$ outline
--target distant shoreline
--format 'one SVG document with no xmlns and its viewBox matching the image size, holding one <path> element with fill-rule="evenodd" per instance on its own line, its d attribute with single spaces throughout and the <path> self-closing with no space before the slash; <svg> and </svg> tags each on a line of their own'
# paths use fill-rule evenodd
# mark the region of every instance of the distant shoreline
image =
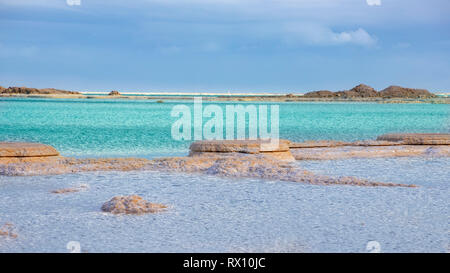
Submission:
<svg viewBox="0 0 450 273">
<path fill-rule="evenodd" d="M 263 97 L 268 96 L 286 96 L 288 93 L 276 93 L 244 92 L 235 93 L 227 92 L 121 92 L 121 95 L 128 96 L 188 96 L 227 96 L 232 97 L 236 96 L 247 97 L 259 96 Z M 106 96 L 111 92 L 101 91 L 81 91 L 78 93 L 85 95 L 95 95 Z M 442 97 L 450 96 L 450 92 L 446 93 L 432 93 Z M 289 93 L 293 95 L 301 97 L 307 93 Z"/>
<path fill-rule="evenodd" d="M 5 88 L 0 86 L 0 97 L 39 98 L 68 99 L 119 99 L 142 100 L 157 100 L 158 103 L 162 103 L 166 100 L 191 100 L 195 97 L 201 97 L 206 101 L 230 101 L 253 102 L 364 102 L 387 103 L 421 103 L 450 104 L 450 93 L 436 94 L 432 93 L 425 89 L 421 89 L 407 88 L 399 86 L 390 86 L 380 91 L 363 84 L 361 84 L 348 90 L 334 92 L 326 90 L 314 91 L 306 93 L 291 93 L 287 94 L 279 93 L 242 93 L 194 92 L 126 92 L 120 93 L 119 91 L 101 92 L 89 91 L 85 92 L 69 91 L 50 88 L 41 89 L 25 87 L 11 87 Z"/>
<path fill-rule="evenodd" d="M 260 95 L 256 94 L 246 95 L 214 95 L 210 94 L 188 95 L 184 94 L 176 95 L 169 94 L 159 95 L 146 95 L 148 94 L 136 95 L 134 92 L 131 96 L 125 93 L 119 96 L 99 95 L 96 92 L 94 96 L 87 93 L 81 93 L 79 94 L 0 94 L 0 98 L 23 98 L 46 99 L 84 99 L 88 100 L 92 99 L 99 100 L 154 100 L 159 103 L 164 103 L 165 101 L 188 100 L 186 101 L 193 100 L 194 97 L 199 96 L 205 101 L 210 101 L 225 102 L 229 101 L 234 102 L 276 102 L 280 103 L 285 102 L 354 102 L 393 103 L 401 104 L 412 103 L 447 104 L 450 104 L 450 96 L 438 96 L 435 98 L 411 99 L 407 98 L 345 98 L 308 98 L 301 95 L 295 95 L 288 97 L 284 94 L 276 95 Z"/>
</svg>

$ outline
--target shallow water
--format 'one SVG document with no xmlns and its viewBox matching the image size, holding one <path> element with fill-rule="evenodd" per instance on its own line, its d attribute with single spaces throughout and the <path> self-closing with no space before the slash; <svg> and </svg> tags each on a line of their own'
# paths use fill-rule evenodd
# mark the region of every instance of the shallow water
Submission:
<svg viewBox="0 0 450 273">
<path fill-rule="evenodd" d="M 448 222 L 449 194 L 449 158 L 416 158 L 396 158 L 356 159 L 296 162 L 299 166 L 320 173 L 334 176 L 352 175 L 377 181 L 416 184 L 419 188 L 406 188 L 338 186 L 317 186 L 297 183 L 243 179 L 229 179 L 207 176 L 153 172 L 100 172 L 30 177 L 0 177 L 0 226 L 7 221 L 13 223 L 18 234 L 16 239 L 0 238 L 0 252 L 67 252 L 66 245 L 69 241 L 79 241 L 84 252 L 221 252 L 232 251 L 255 252 L 366 252 L 366 242 L 376 240 L 384 252 L 449 252 Z M 175 118 L 169 117 L 172 106 L 186 101 L 157 103 L 153 100 L 70 100 L 0 98 L 0 141 L 35 141 L 54 145 L 64 156 L 125 156 L 154 157 L 158 156 L 187 154 L 189 142 L 174 141 L 170 135 L 170 127 Z M 294 141 L 329 139 L 350 141 L 375 138 L 380 134 L 392 132 L 450 132 L 449 105 L 411 104 L 339 103 L 280 103 L 280 136 Z M 138 194 L 150 201 L 171 205 L 166 213 L 135 216 L 114 216 L 100 211 L 100 206 L 114 195 Z M 50 190 L 87 185 L 88 189 L 75 193 L 55 195 Z"/>
<path fill-rule="evenodd" d="M 94 156 L 151 157 L 187 154 L 190 141 L 174 141 L 170 135 L 172 123 L 177 119 L 170 116 L 172 107 L 181 103 L 192 107 L 192 103 L 185 101 L 168 101 L 159 104 L 154 100 L 43 99 L 21 98 L 0 98 L 0 141 L 32 141 L 45 143 L 55 146 L 64 156 Z M 449 105 L 429 104 L 388 104 L 366 103 L 330 103 L 304 102 L 298 103 L 290 102 L 288 103 L 279 103 L 280 115 L 280 137 L 295 141 L 329 139 L 350 141 L 376 138 L 378 135 L 391 132 L 450 132 Z M 217 105 L 224 107 L 228 103 L 221 102 Z M 204 102 L 205 107 L 209 103 Z"/>
<path fill-rule="evenodd" d="M 264 181 L 255 179 L 231 179 L 183 174 L 168 174 L 157 172 L 106 172 L 34 177 L 0 177 L 0 222 L 13 222 L 19 237 L 15 239 L 0 239 L 0 252 L 67 252 L 66 245 L 69 241 L 79 241 L 83 252 L 225 252 L 231 251 L 254 252 L 366 252 L 367 241 L 379 241 L 382 252 L 445 252 L 449 250 L 448 229 L 449 189 L 448 158 L 426 158 L 392 159 L 362 159 L 300 162 L 299 164 L 321 173 L 336 175 L 357 175 L 396 182 L 418 184 L 418 188 L 361 187 L 351 186 L 318 186 L 289 182 Z M 170 205 L 170 209 L 165 213 L 134 216 L 114 216 L 100 211 L 101 205 L 115 195 L 138 194 L 150 201 Z M 51 190 L 87 184 L 89 189 L 80 192 L 60 195 L 50 194 Z"/>
</svg>

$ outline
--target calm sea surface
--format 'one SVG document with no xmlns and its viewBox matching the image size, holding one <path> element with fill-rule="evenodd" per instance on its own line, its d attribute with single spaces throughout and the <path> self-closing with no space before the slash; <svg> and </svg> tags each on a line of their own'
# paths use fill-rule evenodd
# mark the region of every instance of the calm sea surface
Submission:
<svg viewBox="0 0 450 273">
<path fill-rule="evenodd" d="M 44 99 L 32 99 L 0 98 L 0 141 L 30 141 L 46 143 L 55 146 L 64 156 L 133 156 L 152 157 L 164 155 L 177 155 L 187 153 L 190 142 L 173 140 L 171 136 L 171 127 L 176 118 L 169 116 L 174 105 L 185 104 L 192 108 L 192 102 L 180 101 L 168 101 L 160 104 L 153 100 Z M 280 137 L 296 141 L 328 139 L 351 141 L 365 139 L 372 139 L 381 134 L 392 132 L 450 132 L 449 105 L 427 104 L 387 104 L 365 103 L 303 103 L 280 103 Z M 224 108 L 227 103 L 216 103 Z"/>
</svg>

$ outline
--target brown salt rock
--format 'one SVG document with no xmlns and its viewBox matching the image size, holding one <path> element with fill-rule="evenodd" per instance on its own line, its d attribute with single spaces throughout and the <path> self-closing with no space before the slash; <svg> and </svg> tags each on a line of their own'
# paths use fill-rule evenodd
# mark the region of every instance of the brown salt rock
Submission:
<svg viewBox="0 0 450 273">
<path fill-rule="evenodd" d="M 318 185 L 346 185 L 369 186 L 402 186 L 411 187 L 412 185 L 374 182 L 353 177 L 337 178 L 314 174 L 286 161 L 295 160 L 289 149 L 290 142 L 281 140 L 279 145 L 274 146 L 264 145 L 260 142 L 250 141 L 238 142 L 234 141 L 206 142 L 207 145 L 200 145 L 203 141 L 192 145 L 191 157 L 183 157 L 162 158 L 151 160 L 139 158 L 119 158 L 85 159 L 66 158 L 57 156 L 39 157 L 2 157 L 16 160 L 35 159 L 40 160 L 27 162 L 18 162 L 6 164 L 0 162 L 0 175 L 43 175 L 95 171 L 115 171 L 148 170 L 175 172 L 200 173 L 210 175 L 241 178 L 245 177 L 284 181 L 299 182 Z M 139 197 L 125 197 L 114 198 L 103 206 L 104 210 L 116 213 L 133 213 L 150 212 L 161 207 L 157 204 L 152 204 L 143 200 Z M 316 148 L 308 148 L 306 149 L 293 149 L 299 151 L 303 154 L 303 150 L 308 151 L 310 155 Z M 443 153 L 439 150 L 427 150 L 427 154 Z M 71 190 L 62 189 L 56 193 L 74 192 Z M 288 155 L 290 160 L 285 160 Z M 319 154 L 324 155 L 323 150 Z"/>
<path fill-rule="evenodd" d="M 365 140 L 361 141 L 349 142 L 329 140 L 321 140 L 317 141 L 294 142 L 292 142 L 289 145 L 291 149 L 314 148 L 332 147 L 353 146 L 395 146 L 402 145 L 402 143 L 394 141 L 374 140 Z"/>
<path fill-rule="evenodd" d="M 51 146 L 43 144 L 37 143 L 15 142 L 0 142 L 0 158 L 5 157 L 38 157 L 55 156 L 59 156 L 59 152 Z"/>
<path fill-rule="evenodd" d="M 350 143 L 341 141 L 325 140 L 320 140 L 319 141 L 315 141 L 295 142 L 291 142 L 289 146 L 290 146 L 291 150 L 293 148 L 308 148 L 327 147 L 334 147 L 347 145 Z"/>
<path fill-rule="evenodd" d="M 385 141 L 400 142 L 405 145 L 450 145 L 450 134 L 442 133 L 399 133 L 397 134 L 387 134 L 379 136 L 377 140 L 381 141 Z"/>
<path fill-rule="evenodd" d="M 331 160 L 349 158 L 366 158 L 389 157 L 400 157 L 421 156 L 446 157 L 450 156 L 450 146 L 446 145 L 407 145 L 361 146 L 355 145 L 353 146 L 323 147 L 308 148 L 300 149 L 292 149 L 292 153 L 297 160 Z"/>
<path fill-rule="evenodd" d="M 45 88 L 41 89 L 25 87 L 8 87 L 10 88 L 6 88 L 0 89 L 0 93 L 5 94 L 24 94 L 28 95 L 32 94 L 36 95 L 43 94 L 49 95 L 47 94 L 60 94 L 58 95 L 65 94 L 80 94 L 79 92 L 62 90 L 51 88 Z"/>
<path fill-rule="evenodd" d="M 265 140 L 208 140 L 206 141 L 198 141 L 191 144 L 189 156 L 207 156 L 224 155 L 228 154 L 232 155 L 236 153 L 249 154 L 258 154 L 274 158 L 285 161 L 293 161 L 295 160 L 289 150 L 290 141 L 286 140 L 279 140 L 278 143 Z"/>
<path fill-rule="evenodd" d="M 379 92 L 379 95 L 384 98 L 433 98 L 437 96 L 424 89 L 420 89 L 406 88 L 398 86 L 390 86 L 385 89 Z"/>
<path fill-rule="evenodd" d="M 12 176 L 35 175 L 45 175 L 71 173 L 94 171 L 129 171 L 141 169 L 150 163 L 150 160 L 142 158 L 116 158 L 82 159 L 59 157 L 25 157 L 24 159 L 12 157 L 10 158 L 0 158 L 0 175 Z"/>
<path fill-rule="evenodd" d="M 52 147 L 48 145 L 36 143 L 14 142 L 0 142 L 0 164 L 17 164 L 40 163 L 44 163 L 53 162 L 56 160 L 61 158 L 58 151 Z"/>
<path fill-rule="evenodd" d="M 161 204 L 151 203 L 145 200 L 141 197 L 137 195 L 131 195 L 129 196 L 118 196 L 114 197 L 109 201 L 103 204 L 101 208 L 103 212 L 109 212 L 115 214 L 136 214 L 151 213 L 155 213 L 163 211 L 168 207 Z"/>
<path fill-rule="evenodd" d="M 107 95 L 112 96 L 120 96 L 121 94 L 117 91 L 114 90 L 112 91 Z"/>
<path fill-rule="evenodd" d="M 304 95 L 305 98 L 361 98 L 369 98 L 378 97 L 379 95 L 377 91 L 373 88 L 367 85 L 361 84 L 349 90 L 343 91 L 333 92 L 326 90 L 317 91 L 309 92 Z"/>
<path fill-rule="evenodd" d="M 358 95 L 355 96 L 365 98 L 368 97 L 376 97 L 378 96 L 378 92 L 373 88 L 369 86 L 364 84 L 361 84 L 357 86 L 348 91 L 353 92 Z"/>
<path fill-rule="evenodd" d="M 308 98 L 332 98 L 336 96 L 334 92 L 326 90 L 322 90 L 318 91 L 315 91 L 309 92 L 303 95 L 303 97 Z"/>
<path fill-rule="evenodd" d="M 346 98 L 369 98 L 376 97 L 378 96 L 378 92 L 376 90 L 369 86 L 362 84 L 359 85 L 349 90 L 336 92 L 335 94 L 337 97 Z"/>
</svg>

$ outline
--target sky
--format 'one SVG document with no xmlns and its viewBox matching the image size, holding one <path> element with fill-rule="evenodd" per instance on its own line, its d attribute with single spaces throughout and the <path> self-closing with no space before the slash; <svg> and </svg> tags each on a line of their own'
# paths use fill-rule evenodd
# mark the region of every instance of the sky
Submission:
<svg viewBox="0 0 450 273">
<path fill-rule="evenodd" d="M 133 1 L 103 0 L 0 0 L 0 86 L 22 86 L 83 91 L 158 92 L 261 92 L 302 93 L 315 90 L 328 90 L 335 91 L 349 89 L 361 82 L 380 90 L 390 85 L 427 89 L 433 92 L 450 92 L 450 0 L 137 0 Z"/>
</svg>

